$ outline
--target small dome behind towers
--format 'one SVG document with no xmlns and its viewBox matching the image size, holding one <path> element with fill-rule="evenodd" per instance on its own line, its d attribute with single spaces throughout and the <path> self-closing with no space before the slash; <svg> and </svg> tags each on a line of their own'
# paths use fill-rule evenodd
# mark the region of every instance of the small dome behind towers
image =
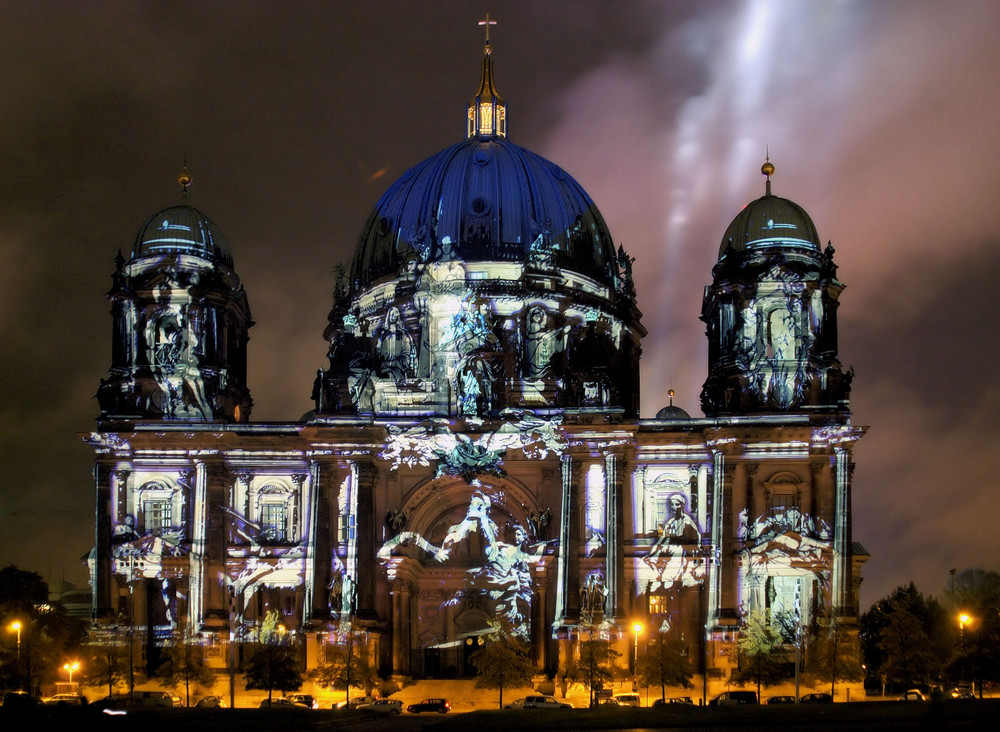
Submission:
<svg viewBox="0 0 1000 732">
<path fill-rule="evenodd" d="M 672 389 L 668 389 L 669 404 L 658 411 L 656 415 L 656 419 L 661 420 L 687 420 L 691 419 L 690 415 L 683 409 L 674 405 L 673 400 L 676 392 Z"/>
</svg>

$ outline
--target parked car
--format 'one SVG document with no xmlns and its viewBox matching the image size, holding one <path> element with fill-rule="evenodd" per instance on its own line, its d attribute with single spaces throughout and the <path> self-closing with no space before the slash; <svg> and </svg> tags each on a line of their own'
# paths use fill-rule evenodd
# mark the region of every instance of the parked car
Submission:
<svg viewBox="0 0 1000 732">
<path fill-rule="evenodd" d="M 369 703 L 362 704 L 357 706 L 358 710 L 363 712 L 383 715 L 398 716 L 402 711 L 402 704 L 401 700 L 395 699 L 379 699 Z"/>
<path fill-rule="evenodd" d="M 284 697 L 296 705 L 311 709 L 317 709 L 318 705 L 313 696 L 306 694 L 301 694 L 298 693 L 294 694 L 290 694 Z"/>
<path fill-rule="evenodd" d="M 450 709 L 450 704 L 446 699 L 440 698 L 430 698 L 408 706 L 406 711 L 410 713 L 432 712 L 447 713 Z"/>
<path fill-rule="evenodd" d="M 975 700 L 976 696 L 970 688 L 957 687 L 952 689 L 949 693 L 950 698 L 960 700 Z"/>
<path fill-rule="evenodd" d="M 758 704 L 758 698 L 756 692 L 750 691 L 728 691 L 720 694 L 709 701 L 709 705 L 716 706 L 727 705 Z"/>
<path fill-rule="evenodd" d="M 51 706 L 81 706 L 89 704 L 84 695 L 63 693 L 64 694 L 57 694 L 51 697 L 46 698 L 42 700 L 43 704 Z"/>
<path fill-rule="evenodd" d="M 27 692 L 23 691 L 6 692 L 3 696 L 3 706 L 5 710 L 20 709 L 31 709 L 42 705 L 42 701 L 38 698 L 31 695 Z"/>
<path fill-rule="evenodd" d="M 195 706 L 198 708 L 225 708 L 227 705 L 221 697 L 216 695 L 210 695 L 204 697 L 197 702 Z"/>
<path fill-rule="evenodd" d="M 651 708 L 661 708 L 670 705 L 680 704 L 681 705 L 693 705 L 693 701 L 691 697 L 687 696 L 681 697 L 674 697 L 657 699 L 651 704 Z"/>
<path fill-rule="evenodd" d="M 766 704 L 770 705 L 775 704 L 794 704 L 796 701 L 795 696 L 787 695 L 770 696 L 766 700 Z"/>
<path fill-rule="evenodd" d="M 927 697 L 921 690 L 913 688 L 906 691 L 901 698 L 902 701 L 927 701 Z"/>
<path fill-rule="evenodd" d="M 377 697 L 370 695 L 352 697 L 348 701 L 334 702 L 332 706 L 335 709 L 355 709 L 363 705 L 368 705 L 374 703 L 377 699 Z"/>
<path fill-rule="evenodd" d="M 591 703 L 591 708 L 614 707 L 621 707 L 622 705 L 620 702 L 612 697 L 602 696 L 596 696 Z"/>
<path fill-rule="evenodd" d="M 634 693 L 620 693 L 614 695 L 613 697 L 621 706 L 642 707 L 640 694 Z"/>
<path fill-rule="evenodd" d="M 137 707 L 166 707 L 183 706 L 178 696 L 164 691 L 154 690 L 135 690 L 133 694 L 125 693 L 112 694 L 94 703 L 98 709 L 119 709 Z"/>
<path fill-rule="evenodd" d="M 259 705 L 259 708 L 264 708 L 287 709 L 297 708 L 302 709 L 301 705 L 296 704 L 287 698 L 273 698 L 269 700 L 267 699 L 262 700 Z"/>
<path fill-rule="evenodd" d="M 826 704 L 835 702 L 832 695 L 827 693 L 811 693 L 800 697 L 800 703 L 811 704 L 819 703 Z"/>
<path fill-rule="evenodd" d="M 525 697 L 524 702 L 524 708 L 544 709 L 569 709 L 573 708 L 571 704 L 558 701 L 554 697 L 545 695 L 530 695 Z"/>
</svg>

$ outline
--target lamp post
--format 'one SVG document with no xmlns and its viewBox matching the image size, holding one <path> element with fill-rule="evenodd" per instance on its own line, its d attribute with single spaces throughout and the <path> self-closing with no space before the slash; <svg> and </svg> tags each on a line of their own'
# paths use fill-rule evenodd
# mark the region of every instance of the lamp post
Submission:
<svg viewBox="0 0 1000 732">
<path fill-rule="evenodd" d="M 960 644 L 961 652 L 964 653 L 965 647 L 965 628 L 971 619 L 971 616 L 967 613 L 963 612 L 958 617 L 960 628 Z"/>
<path fill-rule="evenodd" d="M 631 626 L 634 633 L 634 646 L 633 669 L 633 674 L 635 674 L 637 669 L 638 649 L 638 637 L 645 627 L 640 622 L 636 622 Z"/>
<path fill-rule="evenodd" d="M 20 621 L 14 621 L 10 626 L 10 630 L 16 633 L 17 639 L 16 643 L 17 653 L 17 660 L 19 664 L 20 662 L 21 631 L 21 625 Z"/>
<path fill-rule="evenodd" d="M 64 664 L 63 669 L 67 671 L 69 675 L 69 682 L 72 686 L 73 680 L 73 672 L 79 668 L 79 664 L 78 660 L 73 662 Z"/>
</svg>

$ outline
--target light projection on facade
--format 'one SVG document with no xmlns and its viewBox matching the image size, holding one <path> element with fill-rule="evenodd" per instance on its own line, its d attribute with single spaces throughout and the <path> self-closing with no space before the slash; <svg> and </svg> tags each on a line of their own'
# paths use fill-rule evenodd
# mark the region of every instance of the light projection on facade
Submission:
<svg viewBox="0 0 1000 732">
<path fill-rule="evenodd" d="M 442 603 L 441 607 L 461 605 L 465 597 L 472 593 L 480 595 L 485 607 L 501 629 L 509 634 L 529 639 L 530 609 L 535 588 L 530 565 L 538 562 L 551 542 L 542 540 L 529 544 L 529 529 L 509 520 L 501 528 L 492 517 L 492 500 L 478 481 L 473 481 L 474 489 L 463 520 L 448 527 L 439 546 L 435 546 L 418 533 L 410 531 L 399 531 L 384 543 L 376 557 L 388 563 L 396 547 L 411 543 L 440 563 L 447 564 L 453 551 L 463 542 L 481 543 L 481 557 L 466 569 L 467 581 Z M 540 521 L 532 526 L 535 539 L 542 528 Z"/>
<path fill-rule="evenodd" d="M 721 682 L 732 672 L 733 658 L 725 653 L 745 613 L 762 608 L 788 627 L 822 625 L 855 636 L 862 550 L 851 535 L 852 450 L 866 429 L 852 425 L 848 401 L 852 375 L 838 361 L 836 315 L 840 292 L 831 246 L 821 249 L 814 225 L 800 206 L 771 194 L 768 162 L 765 195 L 739 212 L 726 233 L 702 304 L 710 350 L 700 419 L 671 404 L 650 420 L 638 416 L 638 365 L 644 331 L 632 279 L 633 259 L 613 240 L 595 203 L 567 172 L 476 122 L 468 138 L 408 170 L 379 200 L 363 228 L 350 268 L 340 268 L 325 332 L 326 358 L 312 385 L 313 410 L 296 422 L 252 423 L 245 377 L 250 310 L 230 255 L 213 223 L 187 204 L 155 214 L 143 227 L 128 259 L 118 257 L 110 296 L 114 326 L 112 367 L 99 389 L 99 427 L 86 438 L 96 453 L 97 528 L 91 566 L 96 618 L 125 615 L 160 640 L 183 620 L 214 647 L 254 640 L 268 614 L 277 614 L 309 664 L 325 656 L 325 645 L 360 632 L 381 675 L 401 680 L 471 674 L 470 656 L 482 635 L 500 630 L 526 640 L 539 673 L 560 681 L 579 658 L 580 641 L 598 634 L 627 650 L 633 621 L 683 644 L 697 671 Z"/>
</svg>

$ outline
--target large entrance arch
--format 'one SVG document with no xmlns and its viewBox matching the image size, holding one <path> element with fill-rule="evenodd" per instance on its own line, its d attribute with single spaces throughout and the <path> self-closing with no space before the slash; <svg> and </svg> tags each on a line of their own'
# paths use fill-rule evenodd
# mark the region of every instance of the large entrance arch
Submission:
<svg viewBox="0 0 1000 732">
<path fill-rule="evenodd" d="M 469 656 L 485 635 L 500 630 L 532 643 L 541 641 L 547 614 L 544 604 L 547 559 L 552 542 L 543 537 L 538 518 L 542 511 L 534 502 L 529 491 L 511 479 L 485 475 L 470 482 L 454 477 L 435 478 L 410 490 L 392 525 L 393 535 L 377 553 L 392 595 L 392 637 L 394 673 L 445 677 L 471 674 Z"/>
</svg>

